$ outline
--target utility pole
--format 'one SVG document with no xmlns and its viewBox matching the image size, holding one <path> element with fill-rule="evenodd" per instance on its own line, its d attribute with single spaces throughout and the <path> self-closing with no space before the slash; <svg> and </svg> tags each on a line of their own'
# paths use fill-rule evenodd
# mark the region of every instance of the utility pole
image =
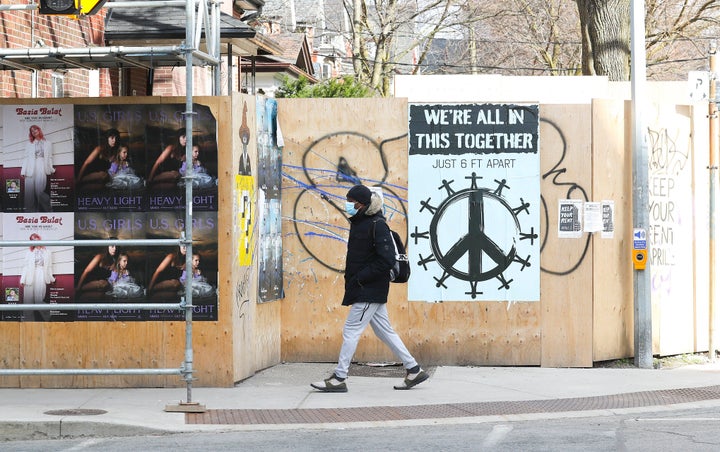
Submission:
<svg viewBox="0 0 720 452">
<path fill-rule="evenodd" d="M 648 153 L 642 112 L 646 105 L 645 85 L 646 81 L 645 18 L 645 1 L 631 0 L 631 70 L 632 116 L 633 174 L 633 219 L 634 233 L 640 234 L 642 241 L 646 243 L 646 234 L 649 224 L 649 208 Z M 650 280 L 650 265 L 634 271 L 634 362 L 637 367 L 647 369 L 652 368 L 652 318 Z"/>
<path fill-rule="evenodd" d="M 717 163 L 718 139 L 718 112 L 716 98 L 716 91 L 717 47 L 715 43 L 711 43 L 710 47 L 709 64 L 710 69 L 709 78 L 709 108 L 708 112 L 709 126 L 709 241 L 709 297 L 708 324 L 709 328 L 708 335 L 708 355 L 710 362 L 715 362 L 716 349 L 714 337 L 715 315 L 715 281 L 716 275 L 715 238 L 716 182 L 718 170 Z"/>
</svg>

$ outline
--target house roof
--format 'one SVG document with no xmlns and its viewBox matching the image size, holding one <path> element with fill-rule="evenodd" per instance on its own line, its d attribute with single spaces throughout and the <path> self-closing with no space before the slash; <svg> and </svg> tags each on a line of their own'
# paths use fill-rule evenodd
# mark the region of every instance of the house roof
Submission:
<svg viewBox="0 0 720 452">
<path fill-rule="evenodd" d="M 279 59 L 283 59 L 296 64 L 302 64 L 303 51 L 308 49 L 307 39 L 305 35 L 301 33 L 280 33 L 272 35 L 272 39 L 279 44 L 283 52 L 275 58 Z"/>
<path fill-rule="evenodd" d="M 304 76 L 314 82 L 316 81 L 314 74 L 314 69 L 307 39 L 304 33 L 293 33 L 281 32 L 270 35 L 271 39 L 279 44 L 283 51 L 278 55 L 267 55 L 259 54 L 255 59 L 254 65 L 251 61 L 241 60 L 241 69 L 243 72 L 252 70 L 254 68 L 255 72 L 273 73 L 272 72 L 293 74 L 296 76 Z"/>
<path fill-rule="evenodd" d="M 181 44 L 185 39 L 187 20 L 184 7 L 165 6 L 161 7 L 139 7 L 110 8 L 106 16 L 105 33 L 106 47 L 0 49 L 0 70 L 21 69 L 91 69 L 126 66 L 133 66 L 149 68 L 184 65 L 186 50 Z M 256 36 L 255 30 L 242 21 L 222 12 L 220 18 L 220 53 L 225 54 L 231 51 L 236 56 L 256 55 L 259 51 L 269 54 L 280 54 L 280 48 L 272 41 L 262 36 Z M 205 43 L 203 31 L 199 51 L 210 53 L 203 49 Z"/>
<path fill-rule="evenodd" d="M 296 0 L 292 3 L 285 0 L 266 0 L 262 10 L 262 16 L 284 24 L 288 29 L 294 24 L 290 23 L 293 18 L 298 25 L 310 25 L 318 28 L 317 37 L 323 32 L 340 33 L 349 32 L 348 14 L 342 0 Z M 324 30 L 319 29 L 324 26 Z"/>
<path fill-rule="evenodd" d="M 184 40 L 186 36 L 187 18 L 185 7 L 179 6 L 172 6 L 150 7 L 141 6 L 136 8 L 111 8 L 106 16 L 105 33 L 105 39 L 108 45 L 127 45 L 134 46 L 151 44 L 156 45 L 161 44 L 176 43 Z M 226 50 L 221 53 L 227 53 L 228 44 L 232 45 L 234 53 L 240 55 L 254 55 L 260 47 L 268 53 L 277 53 L 277 48 L 261 39 L 256 40 L 256 31 L 244 22 L 228 14 L 220 12 L 220 28 L 219 32 L 221 44 Z M 201 39 L 205 37 L 204 26 L 201 32 Z"/>
</svg>

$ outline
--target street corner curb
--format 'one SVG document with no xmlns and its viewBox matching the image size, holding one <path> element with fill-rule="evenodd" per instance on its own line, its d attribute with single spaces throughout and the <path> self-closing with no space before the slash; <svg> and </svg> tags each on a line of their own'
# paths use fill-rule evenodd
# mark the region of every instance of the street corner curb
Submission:
<svg viewBox="0 0 720 452">
<path fill-rule="evenodd" d="M 80 422 L 57 420 L 59 421 L 25 422 L 0 422 L 0 441 L 10 441 L 77 438 L 88 437 L 117 437 L 151 435 L 167 435 L 175 432 L 138 426 L 95 422 Z"/>
<path fill-rule="evenodd" d="M 60 421 L 44 422 L 4 422 L 0 423 L 0 441 L 36 440 L 45 439 L 55 439 L 59 437 L 60 425 Z"/>
</svg>

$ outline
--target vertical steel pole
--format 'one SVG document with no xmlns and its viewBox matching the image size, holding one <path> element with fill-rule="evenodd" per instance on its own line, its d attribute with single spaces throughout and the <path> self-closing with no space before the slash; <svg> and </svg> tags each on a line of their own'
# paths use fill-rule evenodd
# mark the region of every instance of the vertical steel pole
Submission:
<svg viewBox="0 0 720 452">
<path fill-rule="evenodd" d="M 713 42 L 710 47 L 710 53 L 709 62 L 710 66 L 709 83 L 709 167 L 709 251 L 709 299 L 708 324 L 709 328 L 708 335 L 708 357 L 711 362 L 715 362 L 716 358 L 715 353 L 716 348 L 714 335 L 715 325 L 715 281 L 716 275 L 715 236 L 716 182 L 718 169 L 717 164 L 718 138 L 718 112 L 716 100 L 716 75 L 717 65 L 716 46 Z"/>
<path fill-rule="evenodd" d="M 642 111 L 646 104 L 645 86 L 646 76 L 645 23 L 645 1 L 631 0 L 631 75 L 632 109 L 633 177 L 633 227 L 647 231 L 649 226 L 648 153 Z M 645 270 L 634 270 L 634 364 L 640 368 L 652 368 L 652 317 L 650 283 L 650 263 L 648 262 Z"/>
<path fill-rule="evenodd" d="M 231 43 L 227 43 L 227 57 L 228 61 L 227 66 L 227 95 L 229 96 L 232 94 L 234 86 L 233 72 L 234 68 L 233 63 L 233 47 Z"/>
<path fill-rule="evenodd" d="M 213 68 L 214 80 L 214 90 L 213 95 L 218 96 L 222 95 L 221 79 L 222 57 L 221 59 L 220 26 L 220 19 L 221 15 L 220 6 L 220 2 L 216 1 L 212 1 L 212 12 L 211 16 L 212 20 L 212 30 L 205 30 L 206 36 L 211 34 L 212 36 L 213 47 L 211 56 L 215 58 L 218 62 Z M 206 42 L 210 41 L 206 38 Z M 228 91 L 228 95 L 230 95 L 230 91 Z M 227 64 L 230 64 L 229 59 Z"/>
<path fill-rule="evenodd" d="M 185 311 L 186 338 L 185 345 L 185 377 L 187 388 L 187 403 L 192 403 L 193 358 L 192 337 L 192 225 L 192 184 L 190 179 L 186 179 L 185 187 L 186 191 L 185 229 L 186 251 L 186 261 L 185 268 L 187 277 L 185 284 L 185 301 L 187 305 Z M 194 84 L 193 73 L 193 52 L 195 17 L 195 0 L 186 0 L 186 49 L 185 53 L 186 63 L 186 106 L 185 111 L 186 145 L 185 154 L 186 162 L 192 162 L 193 130 L 193 88 Z M 192 165 L 188 164 L 189 171 L 186 176 L 193 177 Z"/>
</svg>

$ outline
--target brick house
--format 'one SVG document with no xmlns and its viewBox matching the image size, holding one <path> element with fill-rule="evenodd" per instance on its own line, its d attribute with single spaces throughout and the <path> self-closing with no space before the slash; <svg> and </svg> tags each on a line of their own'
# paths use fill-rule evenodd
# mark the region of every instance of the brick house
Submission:
<svg viewBox="0 0 720 452">
<path fill-rule="evenodd" d="M 75 17 L 40 14 L 37 9 L 27 9 L 28 0 L 9 0 L 0 7 L 0 91 L 4 98 L 87 97 L 129 95 L 185 95 L 185 65 L 182 53 L 178 50 L 185 38 L 186 13 L 184 7 L 167 6 L 159 7 L 102 8 L 96 15 Z M 242 89 L 240 57 L 254 57 L 259 49 L 268 54 L 281 53 L 280 48 L 272 41 L 256 34 L 241 18 L 248 3 L 226 2 L 220 7 L 219 32 L 220 78 L 213 77 L 212 67 L 194 67 L 194 95 L 220 94 Z M 207 52 L 204 28 L 199 50 Z M 139 49 L 152 50 L 141 54 L 132 51 Z"/>
</svg>

